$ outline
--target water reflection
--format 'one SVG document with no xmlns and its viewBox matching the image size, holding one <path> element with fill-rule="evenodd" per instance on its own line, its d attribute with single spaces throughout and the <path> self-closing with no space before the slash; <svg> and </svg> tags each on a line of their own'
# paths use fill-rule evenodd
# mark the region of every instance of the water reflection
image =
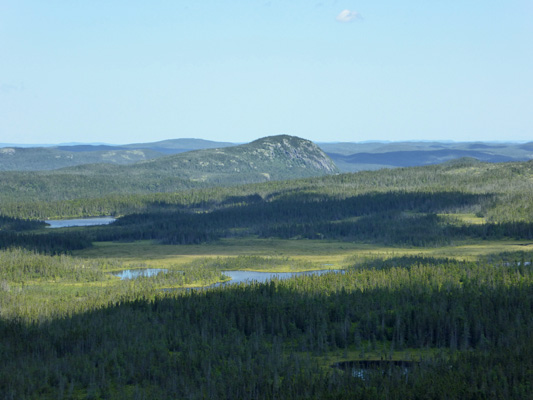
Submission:
<svg viewBox="0 0 533 400">
<path fill-rule="evenodd" d="M 269 272 L 247 271 L 223 271 L 223 274 L 231 278 L 231 280 L 226 282 L 221 282 L 214 284 L 208 287 L 217 287 L 235 284 L 256 282 L 261 283 L 267 282 L 275 278 L 278 279 L 288 279 L 292 277 L 306 275 L 322 275 L 328 273 L 344 273 L 344 270 L 313 270 L 315 271 L 293 272 L 288 272 L 284 273 L 278 272 Z"/>
<path fill-rule="evenodd" d="M 163 291 L 188 290 L 194 290 L 221 287 L 243 283 L 250 283 L 254 282 L 263 283 L 271 281 L 273 279 L 288 279 L 297 276 L 323 275 L 329 273 L 344 273 L 344 270 L 318 270 L 298 272 L 267 272 L 249 271 L 236 270 L 232 271 L 223 271 L 222 276 L 231 279 L 224 282 L 218 282 L 208 286 L 202 287 L 176 288 L 171 288 L 163 289 Z M 135 279 L 141 277 L 147 277 L 154 276 L 160 273 L 166 273 L 169 269 L 155 268 L 145 268 L 141 269 L 131 269 L 112 273 L 123 280 L 128 279 Z"/>
<path fill-rule="evenodd" d="M 96 217 L 94 218 L 68 219 L 60 220 L 48 220 L 44 221 L 49 225 L 47 228 L 61 228 L 68 227 L 85 226 L 106 225 L 111 223 L 115 221 L 116 219 L 112 217 Z"/>
<path fill-rule="evenodd" d="M 160 273 L 165 273 L 169 270 L 160 268 L 147 268 L 143 269 L 135 269 L 125 270 L 118 272 L 112 274 L 116 276 L 122 280 L 131 279 L 135 279 L 141 277 L 149 277 L 154 276 Z"/>
</svg>

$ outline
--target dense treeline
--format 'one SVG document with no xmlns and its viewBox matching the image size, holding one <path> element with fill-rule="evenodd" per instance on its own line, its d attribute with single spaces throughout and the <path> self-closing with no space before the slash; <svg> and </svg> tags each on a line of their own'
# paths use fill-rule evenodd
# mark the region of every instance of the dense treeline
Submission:
<svg viewBox="0 0 533 400">
<path fill-rule="evenodd" d="M 494 164 L 457 162 L 434 166 L 365 172 L 291 181 L 284 181 L 233 187 L 196 189 L 171 193 L 128 194 L 60 201 L 30 201 L 4 201 L 0 207 L 4 225 L 13 225 L 15 220 L 8 218 L 36 218 L 64 216 L 127 215 L 113 226 L 97 229 L 89 229 L 76 235 L 54 233 L 53 239 L 33 234 L 14 234 L 12 230 L 4 230 L 0 238 L 0 247 L 21 246 L 54 253 L 83 248 L 95 240 L 126 240 L 153 239 L 165 244 L 195 244 L 238 235 L 257 235 L 261 237 L 320 239 L 324 238 L 408 246 L 429 246 L 444 245 L 467 238 L 497 239 L 504 238 L 531 239 L 533 235 L 533 162 Z M 471 225 L 441 214 L 470 213 L 484 218 L 487 224 Z M 155 176 L 150 191 L 162 190 Z M 0 195 L 9 200 L 18 191 L 8 191 Z M 46 194 L 50 189 L 39 186 L 33 189 Z M 23 229 L 21 220 L 17 220 L 18 230 Z M 72 197 L 82 196 L 81 192 Z"/>
<path fill-rule="evenodd" d="M 486 200 L 487 196 L 450 192 L 428 193 L 390 192 L 369 194 L 340 199 L 325 195 L 291 193 L 265 200 L 258 196 L 248 196 L 244 202 L 219 203 L 218 207 L 210 212 L 172 211 L 165 209 L 150 213 L 129 214 L 110 226 L 93 230 L 93 238 L 98 241 L 154 239 L 164 244 L 195 244 L 215 240 L 221 237 L 256 235 L 264 237 L 319 239 L 334 239 L 409 246 L 427 246 L 446 245 L 466 238 L 499 239 L 504 238 L 533 239 L 533 224 L 528 222 L 491 223 L 477 225 L 463 224 L 459 221 L 437 215 L 466 209 Z"/>
<path fill-rule="evenodd" d="M 91 238 L 85 233 L 80 232 L 76 233 L 56 233 L 52 232 L 42 233 L 32 233 L 5 231 L 0 231 L 0 249 L 6 249 L 16 247 L 24 248 L 37 251 L 41 253 L 50 254 L 70 253 L 72 251 L 90 247 L 92 244 Z"/>
<path fill-rule="evenodd" d="M 85 217 L 106 215 L 117 216 L 141 212 L 153 212 L 159 210 L 199 210 L 206 211 L 233 204 L 247 203 L 262 199 L 254 190 L 246 187 L 230 188 L 207 189 L 203 190 L 195 189 L 171 193 L 166 193 L 115 195 L 108 195 L 97 198 L 83 198 L 65 201 L 35 201 L 11 203 L 6 202 L 0 205 L 0 210 L 6 215 L 34 219 L 53 219 Z M 242 195 L 250 190 L 251 194 Z"/>
<path fill-rule="evenodd" d="M 42 221 L 31 220 L 27 219 L 23 219 L 5 216 L 0 215 L 0 231 L 13 231 L 11 232 L 30 230 L 41 228 L 45 226 L 45 223 Z"/>
<path fill-rule="evenodd" d="M 257 194 L 200 202 L 191 202 L 188 206 L 161 204 L 152 207 L 152 211 L 126 215 L 111 225 L 68 232 L 58 232 L 43 234 L 0 234 L 0 247 L 22 246 L 52 253 L 64 252 L 87 247 L 94 241 L 115 241 L 156 240 L 162 244 L 198 244 L 229 237 L 254 235 L 265 238 L 272 237 L 287 239 L 331 239 L 403 246 L 443 246 L 468 238 L 485 239 L 533 239 L 533 221 L 491 222 L 480 224 L 467 224 L 452 216 L 458 211 L 472 210 L 483 203 L 492 201 L 493 195 L 458 192 L 417 192 L 395 191 L 380 193 L 369 193 L 348 197 L 315 193 L 291 191 L 286 193 L 272 194 L 264 198 Z"/>
<path fill-rule="evenodd" d="M 468 212 L 478 213 L 493 222 L 507 222 L 521 220 L 531 221 L 533 217 L 533 162 L 507 163 L 494 164 L 484 163 L 456 162 L 449 164 L 411 168 L 371 171 L 306 179 L 224 187 L 204 188 L 200 186 L 166 187 L 161 177 L 151 176 L 151 181 L 139 182 L 137 187 L 130 190 L 119 180 L 110 184 L 122 191 L 117 195 L 107 187 L 99 189 L 99 183 L 91 181 L 89 176 L 74 182 L 67 181 L 71 175 L 65 174 L 69 189 L 66 193 L 59 192 L 54 182 L 38 186 L 8 175 L 4 176 L 1 183 L 10 186 L 0 190 L 0 214 L 13 217 L 39 219 L 58 217 L 78 217 L 102 215 L 123 215 L 135 212 L 149 212 L 160 207 L 213 209 L 220 202 L 248 196 L 259 196 L 266 201 L 291 193 L 305 193 L 319 196 L 323 195 L 343 199 L 369 193 L 384 193 L 393 191 L 434 193 L 455 192 L 481 196 L 476 204 L 469 204 Z"/>
<path fill-rule="evenodd" d="M 340 273 L 300 277 L 263 284 L 239 285 L 223 289 L 157 293 L 151 288 L 138 288 L 135 297 L 116 297 L 116 293 L 108 293 L 109 304 L 100 298 L 102 308 L 91 305 L 83 312 L 70 315 L 66 302 L 52 318 L 40 318 L 39 313 L 20 318 L 0 318 L 0 391 L 4 398 L 208 398 L 355 398 L 396 399 L 413 398 L 460 399 L 495 398 L 528 398 L 532 390 L 533 357 L 533 266 L 503 262 L 498 268 L 490 264 L 459 262 L 411 257 L 371 261 Z M 323 356 L 334 354 L 358 354 L 357 359 L 364 360 L 371 354 L 385 360 L 402 350 L 408 350 L 411 359 L 422 362 L 406 375 L 401 369 L 371 373 L 361 377 L 330 368 Z M 1 289 L 8 294 L 16 290 L 4 284 Z M 55 260 L 66 262 L 70 258 L 63 256 Z"/>
<path fill-rule="evenodd" d="M 511 238 L 519 240 L 526 240 L 533 239 L 533 224 L 521 222 L 507 223 L 492 223 L 480 225 L 467 225 L 455 226 L 448 224 L 446 220 L 434 214 L 408 216 L 393 212 L 378 214 L 362 218 L 354 222 L 322 222 L 315 224 L 286 224 L 261 231 L 261 236 L 266 237 L 295 238 L 320 239 L 324 238 L 354 241 L 379 243 L 387 245 L 414 246 L 437 246 L 448 245 L 457 240 L 463 240 L 467 238 L 492 239 L 498 239 Z"/>
</svg>

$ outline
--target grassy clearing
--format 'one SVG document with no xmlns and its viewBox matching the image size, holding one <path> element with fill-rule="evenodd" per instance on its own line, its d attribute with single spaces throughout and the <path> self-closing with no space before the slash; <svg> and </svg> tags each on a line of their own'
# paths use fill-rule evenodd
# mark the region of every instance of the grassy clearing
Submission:
<svg viewBox="0 0 533 400">
<path fill-rule="evenodd" d="M 341 269 L 371 260 L 407 256 L 421 256 L 472 261 L 484 256 L 506 252 L 524 252 L 533 254 L 533 242 L 507 240 L 499 241 L 470 241 L 451 246 L 436 248 L 396 248 L 369 244 L 328 241 L 261 239 L 253 238 L 223 240 L 203 245 L 160 245 L 147 241 L 131 243 L 96 243 L 93 248 L 76 252 L 78 258 L 60 257 L 53 258 L 46 276 L 38 278 L 29 273 L 23 277 L 6 278 L 1 283 L 4 297 L 0 299 L 0 308 L 4 308 L 3 313 L 24 315 L 47 314 L 56 309 L 67 309 L 72 312 L 102 305 L 124 298 L 133 298 L 141 293 L 151 297 L 165 288 L 195 287 L 208 285 L 223 280 L 223 270 L 245 270 L 269 272 L 293 272 L 323 269 Z M 109 273 L 125 269 L 153 268 L 168 268 L 168 273 L 132 281 L 123 281 Z M 45 257 L 22 252 L 21 259 L 24 265 L 32 265 L 36 268 L 43 268 Z M 367 357 L 382 357 L 383 349 L 375 354 L 367 350 Z M 67 273 L 70 269 L 80 270 L 79 274 Z"/>
<path fill-rule="evenodd" d="M 533 252 L 533 243 L 529 241 L 505 240 L 493 241 L 473 240 L 460 242 L 451 246 L 432 248 L 404 248 L 381 246 L 372 244 L 354 243 L 326 240 L 294 240 L 242 238 L 224 239 L 212 243 L 199 245 L 160 245 L 150 241 L 141 241 L 129 243 L 96 242 L 92 248 L 74 252 L 75 256 L 86 258 L 116 258 L 128 266 L 147 267 L 179 268 L 196 260 L 206 258 L 248 256 L 275 257 L 281 260 L 276 266 L 270 266 L 272 272 L 288 272 L 297 270 L 324 269 L 340 269 L 368 259 L 397 257 L 413 255 L 420 255 L 430 257 L 445 257 L 460 260 L 472 261 L 481 256 L 503 252 L 520 251 Z M 300 269 L 294 269 L 294 262 L 301 262 Z M 252 268 L 243 268 L 253 270 L 268 270 L 257 266 Z M 293 262 L 281 262 L 288 257 Z M 309 267 L 302 264 L 309 263 Z"/>
<path fill-rule="evenodd" d="M 484 217 L 479 217 L 474 214 L 468 213 L 459 213 L 455 214 L 438 214 L 439 216 L 444 217 L 451 221 L 455 221 L 460 224 L 473 225 L 481 225 L 487 222 Z"/>
</svg>

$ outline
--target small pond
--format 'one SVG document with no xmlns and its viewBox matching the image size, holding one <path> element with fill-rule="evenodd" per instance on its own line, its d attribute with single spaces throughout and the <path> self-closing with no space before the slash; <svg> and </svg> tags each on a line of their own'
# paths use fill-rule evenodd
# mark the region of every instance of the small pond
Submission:
<svg viewBox="0 0 533 400">
<path fill-rule="evenodd" d="M 169 270 L 160 268 L 147 268 L 143 269 L 135 269 L 125 270 L 118 272 L 112 274 L 120 278 L 121 280 L 134 279 L 141 277 L 149 277 L 154 276 L 160 273 L 165 273 Z"/>
<path fill-rule="evenodd" d="M 85 226 L 106 225 L 111 223 L 115 221 L 116 219 L 112 217 L 96 217 L 92 218 L 71 219 L 57 220 L 44 220 L 48 224 L 47 228 L 61 228 L 68 227 Z"/>
<path fill-rule="evenodd" d="M 419 362 L 415 361 L 397 360 L 358 360 L 356 361 L 346 361 L 333 364 L 331 367 L 340 369 L 344 371 L 350 371 L 353 377 L 365 379 L 372 373 L 379 372 L 390 375 L 396 372 L 406 376 Z"/>
<path fill-rule="evenodd" d="M 321 275 L 332 272 L 338 272 L 342 273 L 345 271 L 339 270 L 313 270 L 315 271 L 293 272 L 269 272 L 247 271 L 223 271 L 223 275 L 230 277 L 232 281 L 223 282 L 214 284 L 208 287 L 228 286 L 227 285 L 243 283 L 249 283 L 255 281 L 261 283 L 267 282 L 275 278 L 280 279 L 288 279 L 295 276 L 310 275 Z"/>
</svg>

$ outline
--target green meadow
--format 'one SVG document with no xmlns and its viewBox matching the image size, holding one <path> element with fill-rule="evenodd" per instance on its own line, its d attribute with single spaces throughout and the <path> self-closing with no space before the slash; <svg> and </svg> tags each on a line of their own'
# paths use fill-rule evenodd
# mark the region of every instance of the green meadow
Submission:
<svg viewBox="0 0 533 400">
<path fill-rule="evenodd" d="M 273 271 L 281 272 L 302 271 L 313 269 L 342 269 L 360 262 L 376 259 L 385 259 L 406 256 L 443 257 L 461 261 L 473 261 L 482 256 L 488 256 L 505 252 L 533 252 L 533 241 L 525 240 L 466 240 L 449 246 L 434 248 L 417 248 L 391 247 L 372 244 L 351 243 L 329 240 L 318 241 L 247 238 L 221 239 L 213 243 L 197 245 L 160 245 L 151 241 L 141 241 L 129 243 L 95 242 L 91 248 L 72 252 L 74 256 L 82 258 L 98 258 L 120 260 L 124 265 L 133 266 L 141 263 L 151 267 L 160 267 L 164 268 L 174 265 L 183 265 L 197 259 L 210 258 L 229 258 L 241 256 L 256 256 L 277 259 L 278 267 L 255 265 L 242 269 Z"/>
</svg>

